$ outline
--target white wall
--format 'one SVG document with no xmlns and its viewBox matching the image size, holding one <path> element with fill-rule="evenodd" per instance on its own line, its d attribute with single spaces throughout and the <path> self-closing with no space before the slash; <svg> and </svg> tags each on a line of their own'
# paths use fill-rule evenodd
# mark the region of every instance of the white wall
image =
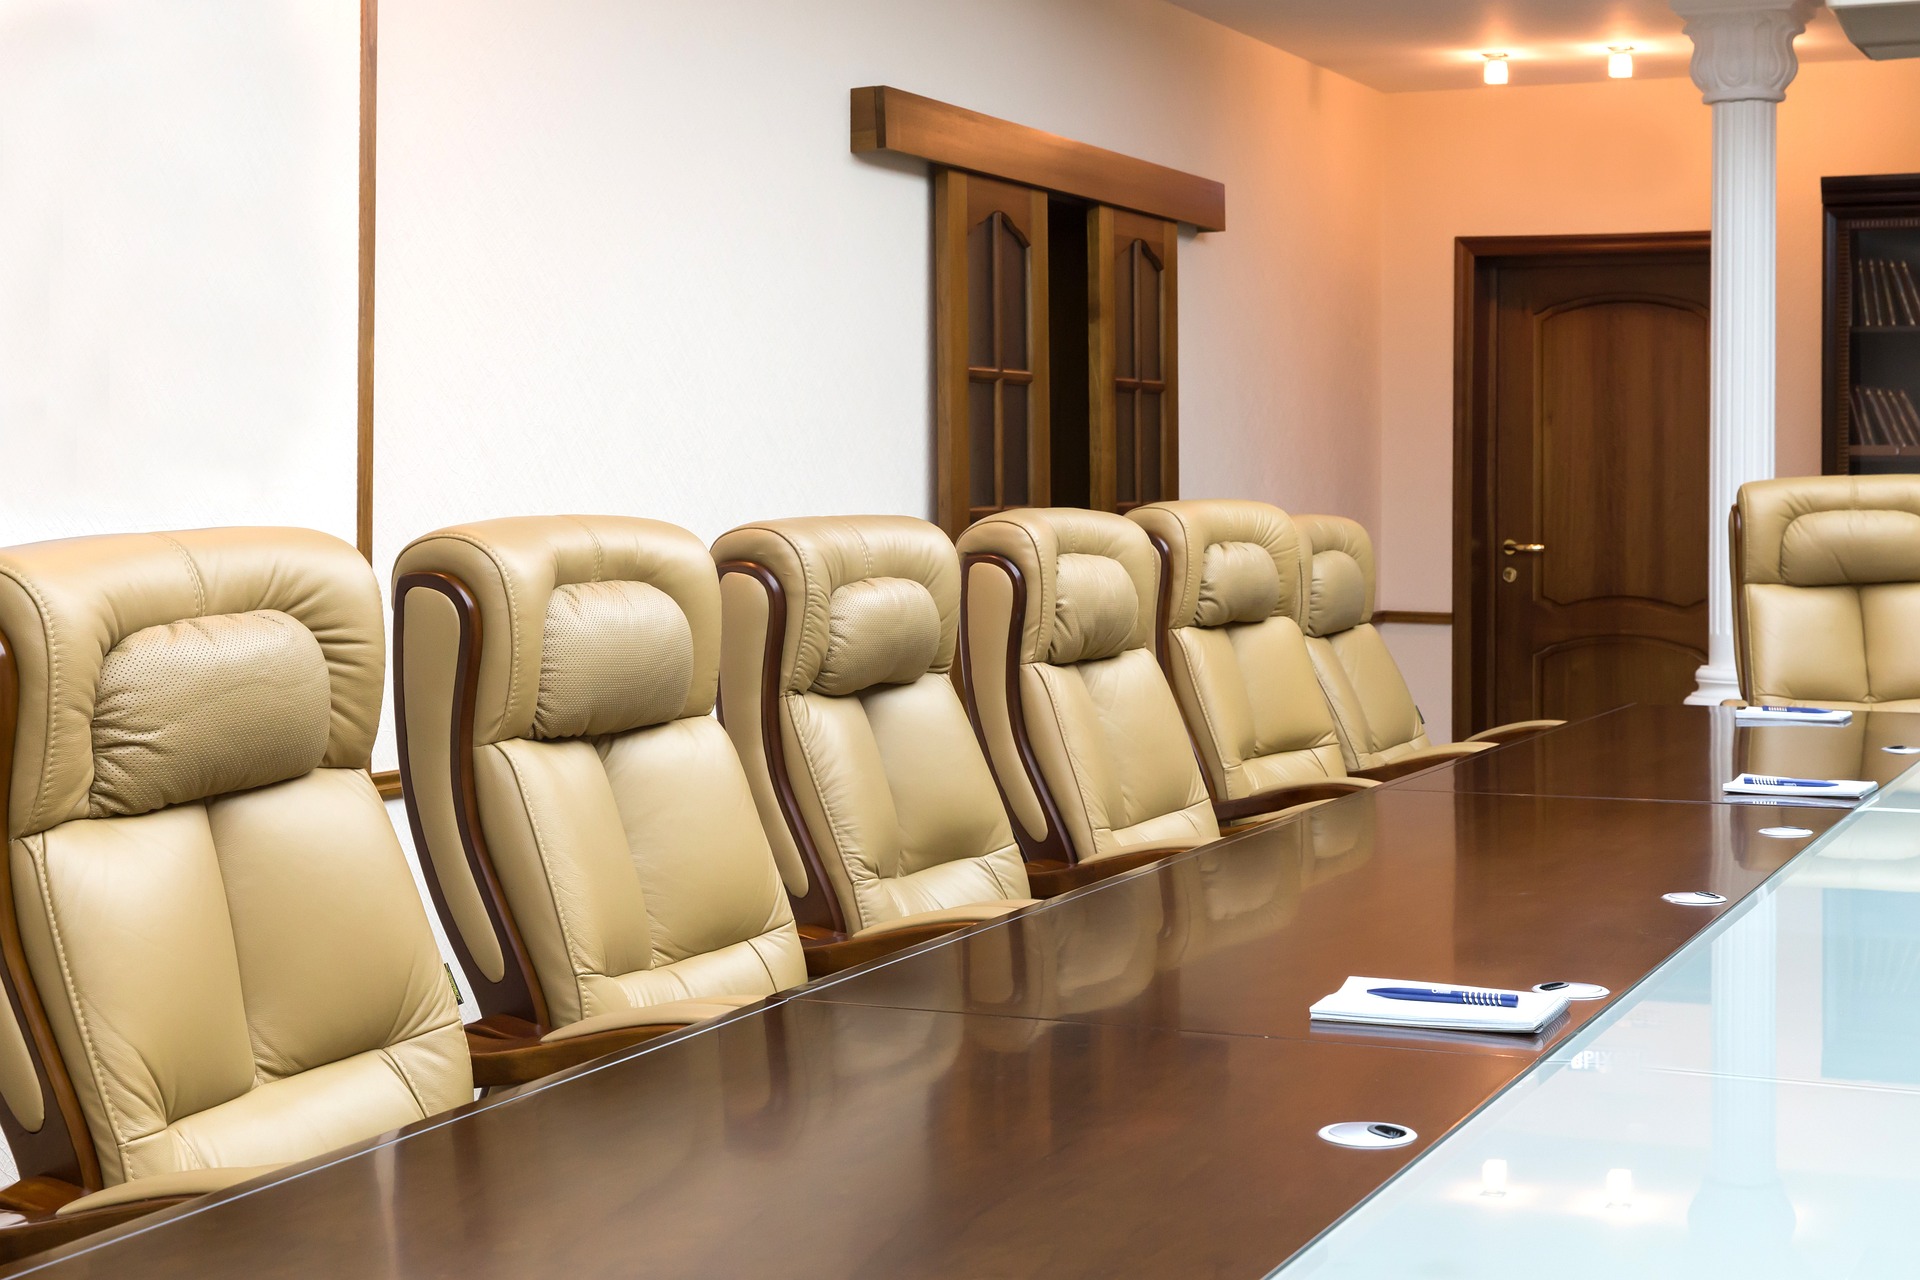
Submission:
<svg viewBox="0 0 1920 1280">
<path fill-rule="evenodd" d="M 641 514 L 682 524 L 708 540 L 744 520 L 810 512 L 932 513 L 930 185 L 921 164 L 849 154 L 848 92 L 857 85 L 887 83 L 1224 181 L 1230 230 L 1183 240 L 1181 273 L 1183 491 L 1193 496 L 1246 496 L 1373 521 L 1377 486 L 1380 95 L 1157 0 L 758 0 L 721 6 L 636 4 L 599 0 L 382 0 L 380 37 L 374 561 L 384 582 L 406 540 L 450 522 L 522 513 L 585 511 Z M 389 731 L 375 767 L 395 761 Z"/>
<path fill-rule="evenodd" d="M 642 513 L 682 523 L 708 539 L 741 521 L 790 513 L 930 511 L 930 191 L 922 166 L 848 154 L 848 90 L 884 82 L 1225 181 L 1231 229 L 1182 243 L 1183 476 L 1188 493 L 1244 495 L 1371 519 L 1377 485 L 1378 95 L 1158 0 L 818 0 L 654 6 L 601 0 L 384 0 L 381 27 L 376 562 L 384 567 L 406 539 L 452 520 L 525 512 L 584 510 Z"/>
<path fill-rule="evenodd" d="M 80 533 L 241 523 L 295 523 L 353 538 L 358 184 L 358 13 L 338 0 L 178 0 L 162 5 L 106 0 L 12 0 L 0 4 L 0 444 L 10 473 L 0 505 L 0 546 Z"/>
</svg>

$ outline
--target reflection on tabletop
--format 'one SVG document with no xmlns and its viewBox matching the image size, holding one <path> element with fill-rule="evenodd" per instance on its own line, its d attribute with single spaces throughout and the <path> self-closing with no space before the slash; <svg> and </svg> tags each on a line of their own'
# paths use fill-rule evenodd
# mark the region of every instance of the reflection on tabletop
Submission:
<svg viewBox="0 0 1920 1280">
<path fill-rule="evenodd" d="M 1590 1276 L 1739 1277 L 1900 1276 L 1915 1274 L 1910 1219 L 1920 1196 L 1920 814 L 1868 810 L 1825 841 L 1714 927 L 1709 944 L 1684 951 L 1374 1199 L 1363 1205 L 1285 1270 L 1322 1278 L 1452 1275 L 1480 1277 Z"/>
</svg>

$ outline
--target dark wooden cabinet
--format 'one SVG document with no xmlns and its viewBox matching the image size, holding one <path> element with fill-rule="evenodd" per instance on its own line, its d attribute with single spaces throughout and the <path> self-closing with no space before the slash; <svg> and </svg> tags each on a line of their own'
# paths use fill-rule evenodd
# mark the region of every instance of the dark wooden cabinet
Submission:
<svg viewBox="0 0 1920 1280">
<path fill-rule="evenodd" d="M 1920 473 L 1920 227 L 1920 174 L 1823 178 L 1825 241 L 1823 468 L 1829 474 Z"/>
</svg>

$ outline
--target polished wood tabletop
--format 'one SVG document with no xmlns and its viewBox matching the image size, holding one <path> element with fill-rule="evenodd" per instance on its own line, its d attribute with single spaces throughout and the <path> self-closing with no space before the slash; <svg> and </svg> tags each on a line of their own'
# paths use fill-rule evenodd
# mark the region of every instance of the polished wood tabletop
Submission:
<svg viewBox="0 0 1920 1280">
<path fill-rule="evenodd" d="M 1736 902 L 1844 813 L 1763 805 L 1651 802 L 1479 788 L 1425 773 L 1335 802 L 671 1037 L 69 1246 L 24 1265 L 49 1276 L 857 1276 L 1261 1276 L 1287 1259 L 1605 1006 L 1582 1003 L 1539 1037 L 1452 1036 L 1310 1027 L 1305 1007 L 1353 974 L 1514 986 L 1563 977 L 1625 991 L 1727 908 L 1670 906 L 1661 893 L 1705 887 Z M 1558 730 L 1574 747 L 1518 744 L 1437 772 L 1522 776 L 1498 758 L 1515 752 L 1549 782 L 1569 776 L 1576 758 L 1615 779 L 1643 776 L 1624 764 L 1607 774 L 1600 745 L 1685 764 L 1675 738 L 1715 751 L 1717 712 L 1687 707 L 1675 715 L 1622 713 Z M 1407 1148 L 1357 1152 L 1321 1142 L 1317 1129 L 1336 1120 L 1395 1121 L 1420 1134 Z M 1812 834 L 1780 838 L 1761 831 L 1790 824 Z"/>
<path fill-rule="evenodd" d="M 1886 746 L 1920 745 L 1920 713 L 1858 712 L 1850 724 L 1838 726 L 1736 725 L 1732 709 L 1716 707 L 1632 705 L 1580 721 L 1465 760 L 1455 766 L 1416 774 L 1398 784 L 1411 789 L 1648 800 L 1748 803 L 1725 795 L 1721 785 L 1742 772 L 1803 777 L 1864 779 L 1886 784 L 1906 771 L 1915 757 L 1886 751 Z"/>
<path fill-rule="evenodd" d="M 1583 1001 L 1539 1038 L 1331 1028 L 1309 1023 L 1308 1007 L 1354 974 L 1513 988 L 1554 980 L 1592 982 L 1622 992 L 1725 911 L 1662 902 L 1664 893 L 1704 888 L 1736 902 L 1811 840 L 1758 835 L 1785 820 L 1777 808 L 1426 792 L 1389 787 L 1311 811 L 1303 819 L 1247 833 L 1046 911 L 1031 912 L 904 962 L 874 967 L 812 990 L 806 998 L 966 1013 L 1139 1025 L 1189 1031 L 1373 1044 L 1395 1042 L 1439 1051 L 1533 1057 L 1605 1006 Z M 1844 815 L 1833 809 L 1795 809 L 1791 822 L 1817 835 Z"/>
</svg>

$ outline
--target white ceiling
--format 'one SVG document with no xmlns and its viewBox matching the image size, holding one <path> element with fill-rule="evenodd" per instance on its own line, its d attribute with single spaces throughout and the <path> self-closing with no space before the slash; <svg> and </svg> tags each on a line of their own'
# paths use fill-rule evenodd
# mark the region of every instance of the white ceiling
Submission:
<svg viewBox="0 0 1920 1280">
<path fill-rule="evenodd" d="M 1605 57 L 1609 45 L 1633 45 L 1636 77 L 1686 76 L 1691 47 L 1666 0 L 1172 0 L 1180 6 L 1377 89 L 1390 92 L 1467 88 L 1480 84 L 1482 52 L 1508 52 L 1513 86 L 1606 80 Z M 1802 61 L 1860 58 L 1824 5 L 1795 45 Z"/>
</svg>

